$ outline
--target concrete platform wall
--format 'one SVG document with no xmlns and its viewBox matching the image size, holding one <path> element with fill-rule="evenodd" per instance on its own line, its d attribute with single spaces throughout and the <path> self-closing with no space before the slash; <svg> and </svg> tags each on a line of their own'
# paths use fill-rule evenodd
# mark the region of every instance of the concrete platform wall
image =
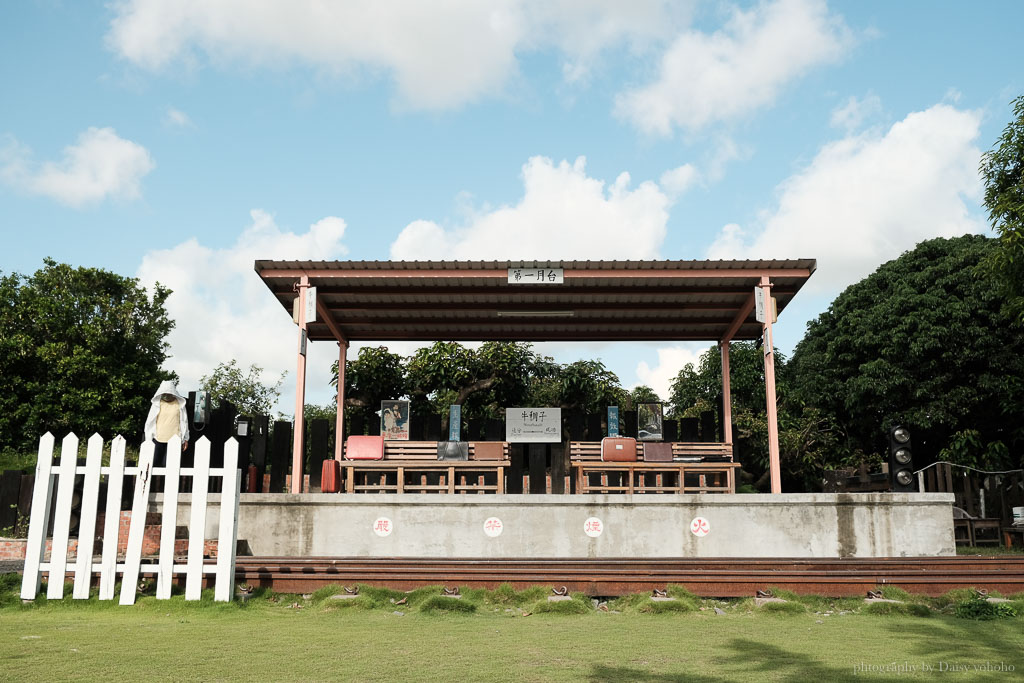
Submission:
<svg viewBox="0 0 1024 683">
<path fill-rule="evenodd" d="M 766 557 L 850 558 L 955 555 L 952 510 L 953 494 L 833 494 L 630 496 L 616 495 L 433 495 L 241 494 L 238 538 L 247 542 L 252 554 L 260 556 L 330 556 L 474 558 Z M 207 518 L 207 538 L 216 533 L 218 504 L 213 504 Z M 179 497 L 179 523 L 188 524 L 189 495 Z M 501 520 L 501 535 L 487 535 L 484 523 L 492 517 Z M 584 525 L 592 517 L 601 521 L 601 535 L 587 535 Z M 690 530 L 697 517 L 706 521 L 707 534 L 699 537 Z M 383 536 L 374 531 L 381 517 L 390 521 L 391 532 Z"/>
</svg>

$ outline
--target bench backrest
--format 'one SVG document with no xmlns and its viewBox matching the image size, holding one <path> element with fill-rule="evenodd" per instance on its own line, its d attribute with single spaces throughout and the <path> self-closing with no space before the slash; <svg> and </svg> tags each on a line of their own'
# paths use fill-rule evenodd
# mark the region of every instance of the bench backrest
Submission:
<svg viewBox="0 0 1024 683">
<path fill-rule="evenodd" d="M 718 456 L 732 457 L 732 445 L 723 443 L 691 442 L 672 442 L 673 457 Z M 570 460 L 575 461 L 585 462 L 592 461 L 601 461 L 601 443 L 588 441 L 569 441 Z M 638 442 L 638 459 L 642 459 L 643 442 Z"/>
<path fill-rule="evenodd" d="M 384 460 L 401 460 L 405 461 L 414 460 L 437 460 L 437 441 L 384 441 Z M 503 446 L 503 460 L 509 460 L 509 442 L 501 442 Z M 469 442 L 469 460 L 475 460 L 475 442 Z"/>
</svg>

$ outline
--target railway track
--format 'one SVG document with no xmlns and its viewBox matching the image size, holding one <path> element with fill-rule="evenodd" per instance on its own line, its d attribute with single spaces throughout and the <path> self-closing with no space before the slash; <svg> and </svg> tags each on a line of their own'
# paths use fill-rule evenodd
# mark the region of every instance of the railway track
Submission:
<svg viewBox="0 0 1024 683">
<path fill-rule="evenodd" d="M 758 590 L 773 587 L 798 593 L 831 596 L 857 596 L 879 586 L 896 586 L 912 593 L 937 596 L 956 588 L 972 587 L 1010 594 L 1024 592 L 1024 556 L 960 556 L 948 557 L 845 559 L 687 559 L 475 559 L 295 557 L 238 557 L 236 569 L 237 580 L 256 586 L 266 586 L 280 592 L 308 592 L 328 584 L 367 584 L 407 590 L 427 585 L 439 585 L 493 588 L 508 582 L 518 589 L 536 585 L 563 586 L 595 596 L 609 596 L 645 592 L 671 584 L 681 585 L 698 595 L 710 597 L 750 597 Z"/>
</svg>

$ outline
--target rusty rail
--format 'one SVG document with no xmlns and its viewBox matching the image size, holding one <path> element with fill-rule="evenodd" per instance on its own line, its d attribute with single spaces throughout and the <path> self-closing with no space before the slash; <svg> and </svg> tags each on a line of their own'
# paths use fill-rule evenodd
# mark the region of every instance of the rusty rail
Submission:
<svg viewBox="0 0 1024 683">
<path fill-rule="evenodd" d="M 842 559 L 610 559 L 598 560 L 572 559 L 492 560 L 466 559 L 238 557 L 236 579 L 257 586 L 268 586 L 279 592 L 307 592 L 325 585 L 362 583 L 407 590 L 422 586 L 443 584 L 492 589 L 505 582 L 519 589 L 535 585 L 563 586 L 598 597 L 644 592 L 671 584 L 682 585 L 698 595 L 710 597 L 744 597 L 769 587 L 835 597 L 860 595 L 878 586 L 894 585 L 913 593 L 936 596 L 955 588 L 976 587 L 1011 594 L 1024 591 L 1024 556 Z"/>
</svg>

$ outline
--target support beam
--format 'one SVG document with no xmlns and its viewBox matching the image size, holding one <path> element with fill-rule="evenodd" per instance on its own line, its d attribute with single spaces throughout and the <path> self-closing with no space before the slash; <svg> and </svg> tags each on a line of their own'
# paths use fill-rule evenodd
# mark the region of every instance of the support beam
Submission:
<svg viewBox="0 0 1024 683">
<path fill-rule="evenodd" d="M 733 440 L 732 435 L 732 417 L 730 365 L 730 342 L 724 342 L 719 344 L 721 355 L 722 387 L 723 397 L 723 434 L 725 442 L 731 444 Z"/>
<path fill-rule="evenodd" d="M 305 314 L 307 289 L 309 285 L 308 275 L 302 274 L 297 284 L 298 296 L 298 321 L 299 333 L 297 355 L 296 397 L 293 436 L 292 468 L 290 492 L 294 494 L 301 493 L 304 476 L 304 412 L 306 368 L 306 347 L 308 343 L 306 336 L 307 323 Z"/>
<path fill-rule="evenodd" d="M 338 380 L 337 391 L 336 418 L 335 445 L 335 460 L 339 461 L 343 460 L 344 429 L 345 374 L 347 359 L 348 342 L 339 340 Z"/>
<path fill-rule="evenodd" d="M 749 296 L 740 308 L 732 322 L 725 333 L 719 341 L 726 344 L 730 342 L 738 332 L 747 319 L 753 309 L 755 304 L 753 292 L 751 292 Z"/>
<path fill-rule="evenodd" d="M 778 426 L 772 328 L 772 321 L 774 314 L 771 298 L 772 285 L 768 275 L 762 275 L 760 285 L 764 294 L 765 306 L 765 315 L 763 343 L 766 393 L 766 414 L 768 425 L 771 491 L 774 495 L 781 493 L 781 480 Z"/>
</svg>

